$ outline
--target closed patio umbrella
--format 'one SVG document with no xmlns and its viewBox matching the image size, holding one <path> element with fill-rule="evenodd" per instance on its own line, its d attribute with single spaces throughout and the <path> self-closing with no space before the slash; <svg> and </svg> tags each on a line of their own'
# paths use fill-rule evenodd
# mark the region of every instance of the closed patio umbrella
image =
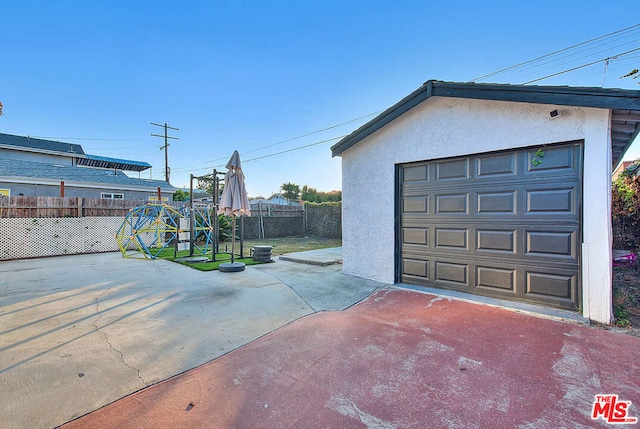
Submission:
<svg viewBox="0 0 640 429">
<path fill-rule="evenodd" d="M 225 272 L 243 271 L 245 266 L 243 263 L 236 263 L 234 258 L 235 242 L 236 218 L 240 216 L 250 216 L 250 205 L 246 191 L 245 182 L 238 151 L 236 149 L 225 167 L 229 170 L 225 175 L 224 188 L 220 200 L 218 213 L 233 217 L 231 263 L 224 263 L 220 265 L 219 270 Z"/>
</svg>

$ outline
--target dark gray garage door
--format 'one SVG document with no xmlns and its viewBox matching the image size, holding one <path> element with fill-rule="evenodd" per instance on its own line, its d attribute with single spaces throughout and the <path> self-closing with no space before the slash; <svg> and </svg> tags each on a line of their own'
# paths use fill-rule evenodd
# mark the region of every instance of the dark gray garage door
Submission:
<svg viewBox="0 0 640 429">
<path fill-rule="evenodd" d="M 502 298 L 525 301 L 574 310 L 579 309 L 581 304 L 579 271 L 581 232 L 581 200 L 582 142 L 570 143 L 515 151 L 485 154 L 408 164 L 398 166 L 399 205 L 398 250 L 397 266 L 398 280 L 404 283 L 437 287 Z"/>
</svg>

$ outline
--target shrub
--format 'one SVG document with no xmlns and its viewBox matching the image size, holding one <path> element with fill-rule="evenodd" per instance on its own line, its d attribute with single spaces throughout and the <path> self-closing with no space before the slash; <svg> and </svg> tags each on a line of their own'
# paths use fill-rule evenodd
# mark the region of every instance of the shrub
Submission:
<svg viewBox="0 0 640 429">
<path fill-rule="evenodd" d="M 638 213 L 640 210 L 640 179 L 636 178 L 633 172 L 638 164 L 637 160 L 632 166 L 627 169 L 613 182 L 612 189 L 612 221 L 614 237 L 614 248 L 630 250 L 637 253 L 640 249 L 640 219 Z"/>
</svg>

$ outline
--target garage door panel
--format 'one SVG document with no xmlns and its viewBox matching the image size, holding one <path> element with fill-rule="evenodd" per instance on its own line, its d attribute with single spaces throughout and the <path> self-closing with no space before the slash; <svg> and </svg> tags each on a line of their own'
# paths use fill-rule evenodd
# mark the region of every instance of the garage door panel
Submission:
<svg viewBox="0 0 640 429">
<path fill-rule="evenodd" d="M 529 172 L 533 173 L 536 172 L 549 172 L 553 170 L 577 170 L 577 153 L 574 151 L 572 146 L 564 146 L 562 147 L 549 147 L 541 148 L 543 155 L 537 155 L 538 149 L 527 151 L 527 164 Z"/>
<path fill-rule="evenodd" d="M 576 260 L 577 256 L 577 248 L 575 244 L 576 240 L 576 231 L 563 231 L 559 232 L 537 231 L 528 230 L 525 234 L 525 243 L 526 253 L 528 256 L 570 259 Z"/>
<path fill-rule="evenodd" d="M 440 161 L 435 163 L 436 171 L 436 181 L 445 181 L 453 179 L 467 179 L 469 176 L 469 160 L 465 158 L 449 161 Z"/>
<path fill-rule="evenodd" d="M 566 300 L 572 300 L 577 292 L 577 276 L 573 273 L 564 273 L 560 272 L 552 273 L 540 270 L 540 272 L 532 271 L 525 272 L 526 282 L 525 289 L 528 296 L 540 299 L 551 299 L 560 298 Z"/>
<path fill-rule="evenodd" d="M 557 214 L 562 213 L 572 216 L 576 214 L 575 211 L 577 207 L 576 201 L 575 188 L 565 188 L 563 189 L 551 189 L 525 190 L 526 206 L 526 213 L 544 214 L 549 213 Z"/>
<path fill-rule="evenodd" d="M 403 242 L 407 244 L 412 244 L 429 245 L 429 228 L 403 228 Z"/>
<path fill-rule="evenodd" d="M 477 177 L 482 178 L 488 178 L 495 179 L 496 176 L 514 176 L 516 173 L 516 155 L 511 153 L 505 154 L 497 154 L 477 157 Z"/>
<path fill-rule="evenodd" d="M 436 206 L 435 213 L 438 215 L 465 214 L 469 214 L 468 206 L 469 194 L 463 194 L 435 195 Z"/>
<path fill-rule="evenodd" d="M 429 164 L 422 164 L 424 165 L 419 165 L 407 167 L 404 170 L 404 182 L 423 181 L 429 181 Z"/>
<path fill-rule="evenodd" d="M 510 190 L 503 192 L 491 192 L 489 193 L 477 192 L 477 213 L 488 214 L 516 214 L 515 210 L 516 208 L 516 190 Z"/>
<path fill-rule="evenodd" d="M 429 261 L 409 259 L 403 259 L 403 272 L 408 276 L 417 276 L 425 281 L 430 280 L 429 273 Z"/>
<path fill-rule="evenodd" d="M 409 166 L 411 180 L 403 179 L 399 190 L 401 201 L 400 210 L 399 281 L 468 292 L 483 295 L 534 302 L 561 308 L 576 309 L 580 306 L 579 283 L 580 249 L 581 143 L 544 147 L 541 163 L 533 168 L 531 161 L 536 156 L 537 148 L 456 158 L 451 160 L 429 161 Z"/>
<path fill-rule="evenodd" d="M 516 244 L 517 230 L 503 230 L 481 229 L 477 229 L 476 234 L 477 238 L 476 243 L 476 250 L 482 252 L 488 252 L 501 254 L 508 254 L 512 255 L 516 253 Z"/>
<path fill-rule="evenodd" d="M 476 266 L 476 287 L 479 289 L 483 289 L 488 293 L 494 292 L 497 290 L 504 292 L 516 293 L 516 270 L 508 268 L 501 268 L 482 266 Z"/>
<path fill-rule="evenodd" d="M 468 249 L 468 237 L 469 233 L 468 229 L 435 228 L 435 240 L 434 247 L 439 250 L 444 249 L 454 249 L 458 250 L 463 249 Z"/>
<path fill-rule="evenodd" d="M 469 278 L 468 276 L 469 268 L 468 264 L 462 263 L 435 261 L 435 267 L 434 280 L 441 284 L 450 284 L 459 287 L 469 287 Z"/>
<path fill-rule="evenodd" d="M 418 197 L 408 197 L 404 198 L 403 203 L 403 208 L 404 212 L 409 213 L 413 212 L 420 213 L 429 213 L 429 196 L 420 196 Z"/>
</svg>

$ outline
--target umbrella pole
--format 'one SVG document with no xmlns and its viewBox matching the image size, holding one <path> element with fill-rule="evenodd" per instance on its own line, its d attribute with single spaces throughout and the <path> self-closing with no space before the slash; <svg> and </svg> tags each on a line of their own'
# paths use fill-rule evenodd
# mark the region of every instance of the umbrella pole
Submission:
<svg viewBox="0 0 640 429">
<path fill-rule="evenodd" d="M 231 259 L 231 263 L 234 263 L 235 242 L 236 222 L 236 216 L 233 216 L 232 233 L 232 246 Z"/>
</svg>

